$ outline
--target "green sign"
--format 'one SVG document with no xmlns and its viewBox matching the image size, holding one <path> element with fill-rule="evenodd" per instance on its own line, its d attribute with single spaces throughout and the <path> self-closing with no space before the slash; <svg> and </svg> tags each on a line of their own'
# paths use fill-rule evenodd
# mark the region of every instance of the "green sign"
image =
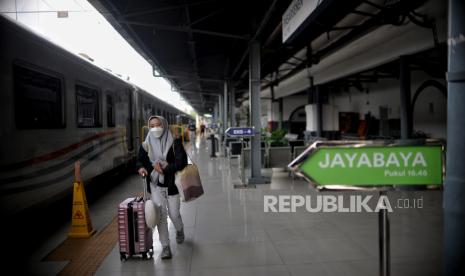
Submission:
<svg viewBox="0 0 465 276">
<path fill-rule="evenodd" d="M 304 160 L 300 166 L 300 170 L 317 185 L 346 185 L 350 186 L 355 185 L 366 186 L 389 185 L 441 185 L 443 181 L 443 161 L 442 157 L 443 151 L 441 146 L 400 146 L 380 147 L 322 147 L 318 148 Z"/>
</svg>

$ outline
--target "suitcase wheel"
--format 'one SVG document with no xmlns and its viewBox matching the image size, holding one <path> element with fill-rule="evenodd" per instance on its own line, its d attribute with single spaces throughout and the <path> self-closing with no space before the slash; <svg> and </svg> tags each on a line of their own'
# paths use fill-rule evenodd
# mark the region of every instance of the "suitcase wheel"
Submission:
<svg viewBox="0 0 465 276">
<path fill-rule="evenodd" d="M 145 259 L 150 259 L 152 258 L 154 253 L 152 251 L 149 251 L 142 253 L 142 257 Z"/>
</svg>

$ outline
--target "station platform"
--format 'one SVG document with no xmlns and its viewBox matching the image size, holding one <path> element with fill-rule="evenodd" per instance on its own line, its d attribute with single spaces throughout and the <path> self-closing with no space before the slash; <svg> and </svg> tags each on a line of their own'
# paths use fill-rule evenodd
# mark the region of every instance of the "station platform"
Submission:
<svg viewBox="0 0 465 276">
<path fill-rule="evenodd" d="M 172 257 L 169 261 L 160 259 L 161 248 L 158 238 L 158 232 L 154 231 L 154 258 L 146 260 L 136 257 L 120 262 L 115 223 L 118 202 L 141 192 L 141 180 L 135 173 L 89 206 L 92 222 L 97 232 L 92 238 L 81 241 L 82 246 L 66 247 L 70 243 L 66 236 L 70 225 L 64 225 L 35 250 L 27 265 L 29 275 L 183 275 L 320 275 L 379 275 L 378 244 L 378 218 L 376 213 L 310 213 L 303 209 L 288 213 L 278 213 L 264 212 L 264 195 L 315 195 L 319 192 L 311 188 L 308 183 L 299 178 L 291 179 L 286 171 L 268 170 L 263 171 L 271 178 L 271 184 L 258 185 L 253 189 L 235 189 L 233 185 L 239 183 L 237 162 L 224 157 L 210 158 L 208 140 L 197 140 L 196 144 L 186 145 L 186 149 L 200 170 L 205 193 L 201 198 L 189 203 L 181 203 L 181 212 L 185 227 L 186 238 L 184 243 L 176 245 L 174 225 L 169 225 Z M 390 193 L 389 197 L 423 197 L 424 208 L 408 209 L 397 209 L 390 213 L 391 233 L 391 275 L 440 275 L 442 267 L 442 191 L 400 191 Z M 55 257 L 57 250 L 72 256 L 67 260 Z M 367 194 L 367 192 L 351 192 L 348 194 Z M 337 195 L 349 192 L 327 192 Z"/>
</svg>

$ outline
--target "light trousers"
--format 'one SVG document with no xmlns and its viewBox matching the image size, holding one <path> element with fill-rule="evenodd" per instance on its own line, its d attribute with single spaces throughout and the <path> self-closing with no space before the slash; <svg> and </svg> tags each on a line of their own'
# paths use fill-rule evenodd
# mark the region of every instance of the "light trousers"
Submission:
<svg viewBox="0 0 465 276">
<path fill-rule="evenodd" d="M 162 246 L 165 247 L 169 245 L 170 243 L 169 239 L 168 222 L 167 218 L 169 217 L 175 227 L 176 231 L 181 231 L 183 228 L 183 224 L 182 219 L 180 213 L 180 194 L 172 195 L 168 195 L 168 188 L 158 186 L 151 183 L 151 195 L 153 202 L 161 206 L 161 218 L 159 224 L 157 225 L 159 236 L 160 241 Z"/>
</svg>

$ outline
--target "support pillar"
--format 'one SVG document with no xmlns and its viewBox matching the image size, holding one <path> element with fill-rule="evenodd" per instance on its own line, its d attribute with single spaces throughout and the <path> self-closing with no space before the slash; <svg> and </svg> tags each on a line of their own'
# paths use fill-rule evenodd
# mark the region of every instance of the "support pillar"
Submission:
<svg viewBox="0 0 465 276">
<path fill-rule="evenodd" d="M 283 99 L 282 97 L 278 99 L 279 107 L 279 113 L 278 124 L 278 128 L 281 129 L 283 128 Z"/>
<path fill-rule="evenodd" d="M 445 276 L 460 275 L 465 275 L 465 234 L 465 171 L 463 167 L 463 158 L 465 155 L 465 144 L 463 140 L 465 133 L 465 116 L 463 116 L 463 110 L 465 110 L 465 43 L 462 38 L 465 34 L 465 2 L 462 0 L 449 0 L 448 21 L 449 19 L 448 42 L 448 71 L 447 76 L 448 86 L 447 109 L 447 141 L 446 174 L 443 197 L 444 215 L 444 241 L 443 270 Z"/>
<path fill-rule="evenodd" d="M 317 137 L 322 137 L 323 133 L 322 124 L 322 99 L 321 95 L 322 91 L 322 87 L 319 85 L 320 86 L 316 86 L 315 91 L 316 98 L 317 116 Z"/>
<path fill-rule="evenodd" d="M 229 91 L 229 105 L 230 109 L 229 116 L 230 127 L 234 127 L 236 126 L 235 109 L 235 90 L 233 86 L 231 85 L 230 84 Z"/>
<path fill-rule="evenodd" d="M 404 140 L 411 138 L 412 132 L 412 119 L 411 96 L 411 80 L 409 62 L 407 56 L 401 56 L 399 64 L 400 66 L 399 70 L 400 90 L 400 102 L 401 112 L 400 116 L 401 122 L 401 139 Z"/>
<path fill-rule="evenodd" d="M 315 91 L 314 86 L 314 81 L 313 77 L 309 77 L 310 86 L 307 90 L 307 104 L 312 104 L 314 101 L 314 95 Z"/>
<path fill-rule="evenodd" d="M 271 99 L 270 102 L 270 113 L 271 117 L 267 119 L 272 122 L 272 123 L 271 127 L 269 131 L 271 132 L 275 130 L 273 124 L 275 120 L 274 115 L 273 117 L 274 112 L 273 108 L 275 101 L 276 103 L 274 90 L 274 86 L 273 82 L 270 86 Z"/>
<path fill-rule="evenodd" d="M 228 117 L 229 113 L 228 98 L 228 82 L 224 80 L 223 102 L 223 104 L 224 110 L 222 120 L 223 124 L 222 132 L 221 130 L 220 136 L 221 142 L 224 140 L 225 132 L 228 127 Z"/>
<path fill-rule="evenodd" d="M 251 139 L 251 158 L 250 156 L 251 164 L 251 177 L 249 180 L 249 184 L 262 184 L 266 183 L 266 179 L 263 178 L 261 174 L 261 165 L 262 161 L 261 150 L 261 123 L 260 119 L 261 103 L 260 94 L 261 90 L 260 79 L 261 81 L 260 72 L 260 45 L 259 41 L 252 41 L 249 46 L 249 91 L 251 124 L 255 129 L 255 134 Z"/>
<path fill-rule="evenodd" d="M 218 122 L 222 120 L 223 116 L 223 104 L 222 95 L 220 94 L 218 98 L 219 104 L 218 102 L 219 109 L 218 109 L 219 111 L 216 123 L 218 124 Z M 222 123 L 221 126 L 218 126 L 220 132 L 222 129 Z"/>
<path fill-rule="evenodd" d="M 214 109 L 214 113 L 212 114 L 213 116 L 212 120 L 215 121 L 216 121 L 219 116 L 219 102 L 215 104 Z"/>
</svg>

